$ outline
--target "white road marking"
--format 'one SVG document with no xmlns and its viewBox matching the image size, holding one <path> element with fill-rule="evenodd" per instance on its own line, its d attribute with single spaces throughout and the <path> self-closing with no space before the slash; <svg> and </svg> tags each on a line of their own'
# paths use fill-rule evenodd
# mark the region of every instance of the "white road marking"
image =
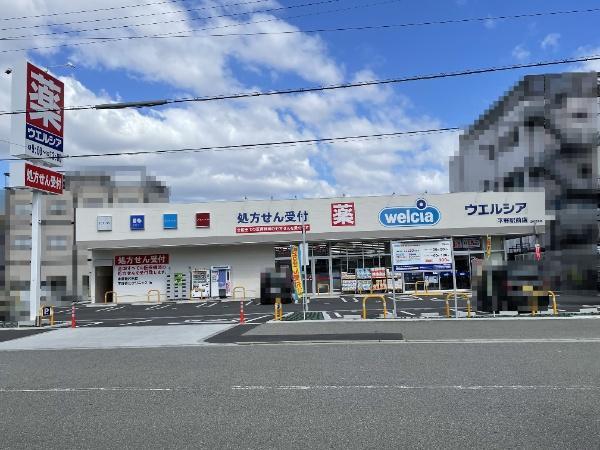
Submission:
<svg viewBox="0 0 600 450">
<path fill-rule="evenodd" d="M 219 303 L 214 302 L 216 303 L 213 303 L 207 306 L 207 308 L 212 307 L 218 304 Z M 228 305 L 223 305 L 226 306 Z"/>
<path fill-rule="evenodd" d="M 245 306 L 248 306 L 252 304 L 254 302 L 251 301 L 249 301 L 245 303 Z"/>
<path fill-rule="evenodd" d="M 404 310 L 401 310 L 400 312 L 411 316 L 415 316 L 415 314 Z"/>
<path fill-rule="evenodd" d="M 341 299 L 343 302 L 347 302 L 347 300 L 345 298 L 341 297 Z"/>
<path fill-rule="evenodd" d="M 230 390 L 239 391 L 264 391 L 268 390 L 285 391 L 328 391 L 351 390 L 409 390 L 434 391 L 438 390 L 455 391 L 526 391 L 533 390 L 568 391 L 600 391 L 600 386 L 594 385 L 272 385 L 233 385 Z M 0 388 L 0 393 L 75 393 L 98 392 L 156 392 L 203 391 L 210 388 L 206 386 L 182 387 L 129 387 L 107 386 L 105 387 L 65 387 L 43 388 Z"/>
<path fill-rule="evenodd" d="M 336 318 L 340 318 L 343 316 L 337 312 L 333 312 L 332 314 L 334 314 Z"/>
<path fill-rule="evenodd" d="M 512 390 L 565 390 L 600 391 L 600 386 L 588 385 L 569 385 L 565 386 L 557 385 L 425 385 L 421 386 L 415 385 L 280 385 L 276 386 L 262 385 L 245 385 L 240 386 L 232 386 L 231 390 L 277 390 L 281 391 L 286 390 L 302 390 L 300 391 L 313 390 L 319 391 L 328 390 L 378 390 L 382 389 L 389 390 L 454 390 L 461 391 L 465 390 L 469 391 Z"/>
<path fill-rule="evenodd" d="M 259 316 L 259 317 L 244 321 L 247 323 L 259 320 L 264 318 L 271 317 L 271 315 L 262 315 L 264 316 Z"/>
<path fill-rule="evenodd" d="M 360 298 L 358 297 L 354 297 L 354 302 L 359 302 L 360 300 Z"/>
</svg>

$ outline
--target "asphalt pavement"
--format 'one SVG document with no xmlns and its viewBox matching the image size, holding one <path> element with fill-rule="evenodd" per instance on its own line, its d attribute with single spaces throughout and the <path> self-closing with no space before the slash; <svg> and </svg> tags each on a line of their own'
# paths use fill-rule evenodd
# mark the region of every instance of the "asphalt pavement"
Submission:
<svg viewBox="0 0 600 450">
<path fill-rule="evenodd" d="M 597 449 L 600 432 L 600 331 L 597 319 L 399 322 L 384 324 L 402 332 L 406 340 L 390 343 L 354 343 L 247 345 L 203 345 L 194 347 L 0 352 L 0 432 L 3 448 L 288 448 L 472 448 Z M 325 325 L 291 323 L 250 326 L 255 334 L 274 327 L 294 328 Z M 330 324 L 340 329 L 359 325 L 369 332 L 369 322 Z M 439 334 L 430 337 L 429 324 L 440 326 Z M 486 335 L 482 324 L 493 324 L 494 332 Z M 514 337 L 513 341 L 499 342 L 497 336 Z"/>
<path fill-rule="evenodd" d="M 147 303 L 143 304 L 80 304 L 75 307 L 78 327 L 106 327 L 180 325 L 223 323 L 240 323 L 240 301 L 226 301 L 210 300 L 200 302 L 166 302 L 158 304 Z M 361 318 L 363 296 L 355 295 L 323 296 L 312 298 L 308 306 L 309 311 L 320 313 L 319 318 L 329 321 Z M 445 296 L 417 296 L 409 294 L 397 294 L 396 299 L 396 311 L 398 318 L 408 319 L 434 317 L 445 317 L 446 312 Z M 245 319 L 247 323 L 263 323 L 273 319 L 274 305 L 261 305 L 257 300 L 249 299 L 244 301 Z M 587 304 L 568 302 L 562 304 L 559 296 L 558 306 L 559 312 L 578 312 L 582 307 L 593 307 L 597 309 L 596 299 L 590 297 Z M 383 313 L 383 305 L 380 299 L 368 299 L 367 304 L 367 318 L 381 318 Z M 57 321 L 70 322 L 71 307 L 55 308 L 55 317 Z M 283 310 L 285 315 L 302 311 L 302 304 L 283 304 Z M 391 294 L 385 295 L 386 308 L 390 315 L 395 308 Z M 466 315 L 467 304 L 460 298 L 457 309 L 460 316 Z M 453 317 L 456 313 L 453 299 L 450 300 L 450 312 Z M 490 316 L 485 313 L 476 313 L 480 316 Z"/>
</svg>

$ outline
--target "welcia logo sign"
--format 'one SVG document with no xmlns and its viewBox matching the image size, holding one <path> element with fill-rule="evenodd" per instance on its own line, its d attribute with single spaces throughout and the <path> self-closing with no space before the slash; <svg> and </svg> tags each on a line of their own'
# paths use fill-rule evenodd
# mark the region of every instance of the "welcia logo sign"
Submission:
<svg viewBox="0 0 600 450">
<path fill-rule="evenodd" d="M 438 223 L 441 218 L 441 212 L 435 207 L 430 205 L 423 199 L 417 199 L 415 206 L 387 207 L 381 210 L 379 214 L 379 220 L 382 225 L 386 227 L 407 227 L 432 226 Z"/>
</svg>

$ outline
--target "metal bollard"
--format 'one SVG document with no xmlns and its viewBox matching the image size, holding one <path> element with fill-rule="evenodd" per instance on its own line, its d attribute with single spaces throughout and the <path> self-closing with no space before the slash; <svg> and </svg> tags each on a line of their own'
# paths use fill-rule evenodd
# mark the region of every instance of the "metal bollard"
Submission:
<svg viewBox="0 0 600 450">
<path fill-rule="evenodd" d="M 71 328 L 76 328 L 76 321 L 75 306 L 75 302 L 72 303 L 71 316 Z"/>
</svg>

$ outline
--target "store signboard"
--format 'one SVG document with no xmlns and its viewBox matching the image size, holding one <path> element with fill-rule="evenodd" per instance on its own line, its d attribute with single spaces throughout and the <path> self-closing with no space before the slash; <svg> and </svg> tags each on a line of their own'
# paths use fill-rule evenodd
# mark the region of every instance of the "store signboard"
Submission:
<svg viewBox="0 0 600 450">
<path fill-rule="evenodd" d="M 481 246 L 482 246 L 480 237 L 469 237 L 465 238 L 453 238 L 454 246 L 454 250 L 481 250 Z"/>
<path fill-rule="evenodd" d="M 176 213 L 167 213 L 163 214 L 163 229 L 177 229 L 178 222 Z"/>
<path fill-rule="evenodd" d="M 273 211 L 269 210 L 259 210 L 261 211 L 241 212 L 237 213 L 237 225 L 235 229 L 236 234 L 274 233 L 301 232 L 304 224 L 305 231 L 310 231 L 310 225 L 308 224 L 309 214 L 307 210 L 288 210 L 284 211 L 277 210 Z"/>
<path fill-rule="evenodd" d="M 24 114 L 13 114 L 11 124 L 11 155 L 26 159 L 34 158 L 49 166 L 62 166 L 63 162 L 64 110 L 64 83 L 44 70 L 27 61 L 23 61 L 14 67 L 12 75 L 12 111 L 24 111 Z"/>
<path fill-rule="evenodd" d="M 437 207 L 430 205 L 423 199 L 417 199 L 414 206 L 389 206 L 382 209 L 379 214 L 379 222 L 385 227 L 395 228 L 398 227 L 424 227 L 436 225 L 441 220 L 441 213 Z"/>
<path fill-rule="evenodd" d="M 331 224 L 333 227 L 350 226 L 356 226 L 355 202 L 344 202 L 342 203 L 331 203 Z"/>
<path fill-rule="evenodd" d="M 47 168 L 38 166 L 25 161 L 17 161 L 10 164 L 10 169 L 9 186 L 15 188 L 28 188 L 52 194 L 62 194 L 64 186 L 64 176 L 63 174 Z"/>
<path fill-rule="evenodd" d="M 97 230 L 100 231 L 112 231 L 112 216 L 110 215 L 98 215 L 97 218 Z"/>
<path fill-rule="evenodd" d="M 145 216 L 143 215 L 130 215 L 130 230 L 144 230 L 145 226 Z"/>
<path fill-rule="evenodd" d="M 148 255 L 119 255 L 115 257 L 113 269 L 113 290 L 117 292 L 119 297 L 130 296 L 135 302 L 146 297 L 148 290 L 154 289 L 164 293 L 166 292 L 167 280 L 167 275 L 169 272 L 169 254 L 150 254 Z"/>
<path fill-rule="evenodd" d="M 448 239 L 444 240 L 412 241 L 396 241 L 391 243 L 392 261 L 393 268 L 395 272 L 419 271 L 429 271 L 452 270 L 452 241 Z"/>
<path fill-rule="evenodd" d="M 200 213 L 196 213 L 195 218 L 196 228 L 210 228 L 210 213 L 206 212 L 202 212 Z"/>
</svg>

